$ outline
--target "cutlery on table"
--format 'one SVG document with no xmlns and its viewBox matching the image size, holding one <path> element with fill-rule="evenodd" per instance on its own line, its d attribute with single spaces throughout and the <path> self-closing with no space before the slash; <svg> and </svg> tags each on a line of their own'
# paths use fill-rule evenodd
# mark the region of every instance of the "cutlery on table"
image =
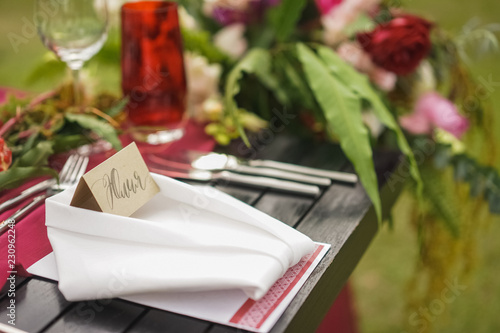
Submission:
<svg viewBox="0 0 500 333">
<path fill-rule="evenodd" d="M 270 178 L 246 175 L 225 171 L 215 172 L 203 170 L 189 170 L 191 171 L 167 169 L 163 166 L 154 167 L 150 163 L 149 167 L 150 171 L 167 176 L 172 178 L 188 180 L 192 180 L 204 182 L 208 182 L 213 180 L 218 181 L 225 181 L 258 188 L 268 188 L 280 191 L 317 197 L 321 192 L 318 186 L 302 184 L 288 181 Z"/>
<path fill-rule="evenodd" d="M 186 155 L 193 168 L 207 170 L 230 170 L 236 168 L 243 167 L 264 168 L 277 170 L 317 177 L 322 177 L 337 181 L 349 183 L 357 183 L 358 179 L 357 175 L 350 173 L 318 169 L 269 160 L 243 160 L 231 155 L 215 153 L 202 153 L 194 151 L 189 151 Z"/>
<path fill-rule="evenodd" d="M 76 184 L 84 173 L 85 173 L 89 160 L 88 156 L 82 156 L 74 154 L 69 157 L 59 175 L 59 185 L 54 178 L 49 186 L 44 189 L 45 193 L 36 197 L 30 202 L 15 212 L 15 213 L 0 224 L 0 235 L 9 228 L 9 225 L 12 220 L 16 223 L 45 201 L 45 199 L 62 191 Z"/>
<path fill-rule="evenodd" d="M 197 163 L 195 166 L 195 163 L 182 162 L 155 155 L 148 155 L 148 159 L 152 162 L 169 168 L 173 168 L 187 171 L 196 170 L 211 171 L 215 172 L 220 171 L 228 171 L 250 175 L 257 176 L 275 178 L 313 185 L 327 187 L 332 184 L 330 178 L 312 176 L 291 172 L 268 168 L 260 168 L 244 165 L 228 164 L 221 160 L 226 155 L 215 154 L 207 157 L 212 160 L 205 160 L 204 164 Z"/>
<path fill-rule="evenodd" d="M 19 195 L 4 202 L 0 204 L 0 213 L 1 213 L 10 207 L 40 192 L 46 191 L 57 183 L 57 179 L 53 178 L 52 179 L 48 179 L 28 188 L 20 193 Z M 81 155 L 84 156 L 89 156 L 95 154 L 101 153 L 110 149 L 111 149 L 111 145 L 106 141 L 100 140 L 95 143 L 86 145 L 80 147 L 76 150 L 76 154 L 71 155 L 66 162 L 72 162 L 73 156 Z M 60 175 L 61 176 L 65 170 L 66 164 L 62 168 Z"/>
</svg>

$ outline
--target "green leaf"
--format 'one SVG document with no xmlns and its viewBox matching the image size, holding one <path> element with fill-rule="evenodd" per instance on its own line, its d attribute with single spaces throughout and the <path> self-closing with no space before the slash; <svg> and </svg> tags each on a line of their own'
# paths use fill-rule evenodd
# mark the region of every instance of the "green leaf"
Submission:
<svg viewBox="0 0 500 333">
<path fill-rule="evenodd" d="M 183 45 L 185 50 L 199 54 L 207 58 L 210 63 L 220 63 L 229 61 L 228 56 L 216 47 L 211 40 L 210 34 L 206 31 L 195 31 L 186 29 L 182 29 Z"/>
<path fill-rule="evenodd" d="M 28 152 L 28 151 L 32 149 L 39 135 L 39 131 L 38 130 L 32 134 L 24 144 L 22 148 L 22 154 L 24 154 Z"/>
<path fill-rule="evenodd" d="M 279 56 L 276 60 L 278 64 L 283 72 L 285 80 L 292 86 L 294 96 L 303 103 L 304 106 L 312 110 L 316 110 L 317 106 L 307 84 L 305 79 L 299 73 L 298 69 L 293 66 L 289 59 L 284 56 Z"/>
<path fill-rule="evenodd" d="M 375 28 L 376 24 L 374 20 L 364 13 L 358 15 L 357 19 L 352 23 L 347 26 L 344 30 L 345 35 L 349 37 L 353 36 L 358 33 L 361 32 L 371 31 Z"/>
<path fill-rule="evenodd" d="M 13 168 L 20 167 L 37 167 L 44 166 L 48 165 L 48 158 L 54 153 L 53 148 L 53 143 L 48 141 L 41 141 L 33 148 L 28 151 L 18 159 L 16 161 L 13 166 Z"/>
<path fill-rule="evenodd" d="M 373 204 L 379 221 L 381 221 L 382 212 L 378 184 L 373 162 L 368 129 L 364 126 L 361 114 L 361 99 L 349 89 L 336 77 L 332 75 L 325 63 L 320 60 L 305 44 L 297 44 L 298 54 L 310 86 L 325 115 L 329 128 L 338 136 L 342 149 L 354 166 L 365 189 Z"/>
<path fill-rule="evenodd" d="M 114 149 L 118 151 L 122 149 L 122 145 L 114 128 L 108 123 L 102 121 L 92 116 L 83 114 L 77 114 L 67 113 L 65 116 L 68 121 L 77 123 L 80 126 L 84 128 L 92 131 L 102 138 L 106 140 L 111 143 Z"/>
<path fill-rule="evenodd" d="M 459 227 L 460 219 L 458 213 L 459 209 L 456 205 L 454 193 L 450 193 L 450 189 L 444 184 L 438 170 L 429 167 L 425 167 L 421 169 L 423 177 L 424 187 L 423 189 L 425 198 L 432 208 L 435 213 L 439 216 L 446 227 L 454 237 L 458 237 L 460 233 Z"/>
<path fill-rule="evenodd" d="M 343 60 L 333 51 L 326 47 L 319 47 L 318 52 L 320 56 L 327 65 L 332 73 L 347 86 L 354 90 L 357 94 L 371 105 L 375 114 L 380 121 L 391 130 L 395 132 L 399 148 L 402 153 L 406 155 L 410 163 L 409 167 L 411 175 L 417 185 L 417 193 L 420 197 L 422 193 L 422 187 L 423 185 L 419 170 L 412 150 L 405 136 L 393 115 L 385 105 L 370 83 L 367 77 L 358 72 Z"/>
<path fill-rule="evenodd" d="M 55 178 L 59 176 L 56 171 L 50 168 L 46 167 L 12 167 L 7 170 L 0 173 L 0 191 L 6 189 L 10 189 L 15 188 L 20 186 L 30 179 L 43 176 L 50 176 Z"/>
<path fill-rule="evenodd" d="M 271 19 L 271 23 L 273 24 L 277 40 L 283 42 L 287 40 L 292 32 L 296 27 L 297 23 L 301 17 L 302 12 L 308 2 L 305 0 L 282 0 L 280 5 L 272 9 L 270 15 Z"/>
<path fill-rule="evenodd" d="M 66 64 L 63 62 L 55 58 L 49 58 L 46 56 L 32 71 L 26 79 L 26 85 L 34 85 L 42 80 L 45 82 L 49 81 L 54 82 L 61 81 L 64 76 L 66 72 Z"/>
<path fill-rule="evenodd" d="M 85 135 L 77 134 L 74 135 L 57 135 L 53 137 L 53 141 L 54 145 L 53 148 L 55 153 L 59 153 L 66 152 L 72 149 L 91 143 L 93 141 Z"/>
<path fill-rule="evenodd" d="M 234 99 L 239 93 L 241 88 L 239 82 L 242 78 L 244 73 L 255 74 L 261 83 L 267 88 L 272 91 L 278 100 L 283 104 L 287 104 L 287 96 L 281 89 L 278 82 L 271 73 L 271 56 L 269 52 L 263 49 L 255 48 L 248 52 L 246 56 L 241 61 L 236 64 L 227 77 L 225 88 L 225 95 L 224 100 L 226 112 L 231 115 L 245 144 L 250 145 L 247 137 L 240 123 L 237 118 L 238 111 L 238 107 Z"/>
<path fill-rule="evenodd" d="M 129 99 L 127 96 L 119 101 L 113 106 L 109 109 L 104 112 L 108 115 L 108 116 L 113 117 L 117 116 L 119 113 L 123 111 L 129 101 Z"/>
</svg>

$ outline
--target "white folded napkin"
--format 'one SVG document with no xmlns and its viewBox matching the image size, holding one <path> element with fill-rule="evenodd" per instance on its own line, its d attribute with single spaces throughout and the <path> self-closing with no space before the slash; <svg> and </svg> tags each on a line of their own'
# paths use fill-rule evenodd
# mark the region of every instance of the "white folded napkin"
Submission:
<svg viewBox="0 0 500 333">
<path fill-rule="evenodd" d="M 241 289 L 251 298 L 260 299 L 276 281 L 305 255 L 313 252 L 314 244 L 308 237 L 279 221 L 230 196 L 210 187 L 194 187 L 160 175 L 151 174 L 160 188 L 160 193 L 130 217 L 125 217 L 87 210 L 69 206 L 75 187 L 48 199 L 46 203 L 46 221 L 49 239 L 55 254 L 59 278 L 59 289 L 68 300 L 73 301 L 117 297 L 148 293 L 175 291 L 199 291 Z"/>
</svg>

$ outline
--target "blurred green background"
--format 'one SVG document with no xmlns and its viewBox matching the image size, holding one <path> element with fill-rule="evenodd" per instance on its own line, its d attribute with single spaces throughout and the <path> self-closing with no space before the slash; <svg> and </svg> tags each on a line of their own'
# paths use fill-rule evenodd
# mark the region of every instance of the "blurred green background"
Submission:
<svg viewBox="0 0 500 333">
<path fill-rule="evenodd" d="M 353 283 L 361 333 L 404 332 L 403 323 L 409 320 L 405 317 L 404 304 L 406 283 L 411 275 L 417 254 L 417 240 L 410 226 L 402 222 L 408 211 L 407 198 L 403 197 L 395 207 L 395 229 L 391 231 L 385 228 L 380 232 L 356 269 L 351 282 Z M 483 237 L 480 243 L 480 259 L 479 268 L 466 284 L 467 288 L 455 301 L 448 305 L 447 311 L 435 319 L 436 332 L 468 332 L 483 333 L 500 332 L 500 259 L 500 245 L 497 239 L 500 232 L 500 224 L 494 223 L 483 232 Z M 41 60 L 46 51 L 34 32 L 28 29 L 28 38 L 19 43 L 17 53 L 8 38 L 14 33 L 21 36 L 26 17 L 30 22 L 33 14 L 33 1 L 11 1 L 1 0 L 0 6 L 0 85 L 38 92 L 45 90 L 57 83 L 48 77 L 33 85 L 27 85 L 26 80 L 28 76 Z M 500 2 L 496 0 L 406 0 L 406 7 L 437 22 L 444 28 L 456 35 L 460 34 L 463 26 L 473 18 L 479 19 L 483 24 L 492 23 L 500 23 Z M 491 98 L 497 113 L 500 108 L 500 55 L 496 53 L 484 57 L 471 64 L 475 77 L 491 78 L 497 84 Z M 119 91 L 119 77 L 107 75 L 107 68 L 92 68 L 91 76 L 97 79 L 97 85 L 106 87 L 114 91 Z M 497 119 L 497 139 L 500 132 L 500 125 Z"/>
</svg>

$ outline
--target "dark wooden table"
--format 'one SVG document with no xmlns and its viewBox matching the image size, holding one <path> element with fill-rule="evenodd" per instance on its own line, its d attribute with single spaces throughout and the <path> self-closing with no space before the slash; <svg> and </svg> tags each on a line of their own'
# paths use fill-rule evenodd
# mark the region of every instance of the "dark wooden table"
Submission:
<svg viewBox="0 0 500 333">
<path fill-rule="evenodd" d="M 315 241 L 330 243 L 332 247 L 274 327 L 272 332 L 314 332 L 329 309 L 376 233 L 378 226 L 371 203 L 360 184 L 353 186 L 338 183 L 334 183 L 316 199 L 263 190 L 225 185 L 218 188 L 297 229 Z M 29 332 L 59 333 L 64 332 L 128 332 L 132 333 L 177 332 L 210 333 L 237 332 L 241 330 L 159 310 L 117 299 L 101 301 L 71 303 L 66 301 L 53 282 L 39 278 L 18 278 L 16 297 L 16 328 Z M 274 138 L 269 145 L 257 144 L 255 148 L 260 158 L 264 158 L 333 170 L 353 170 L 338 146 L 327 144 L 319 144 L 282 136 Z M 378 153 L 375 158 L 385 216 L 399 195 L 399 190 L 385 185 L 388 177 L 398 165 L 399 155 L 394 153 Z M 0 322 L 7 323 L 7 308 L 9 299 L 4 293 L 0 298 Z M 240 146 L 234 148 L 249 155 L 248 151 Z"/>
</svg>

